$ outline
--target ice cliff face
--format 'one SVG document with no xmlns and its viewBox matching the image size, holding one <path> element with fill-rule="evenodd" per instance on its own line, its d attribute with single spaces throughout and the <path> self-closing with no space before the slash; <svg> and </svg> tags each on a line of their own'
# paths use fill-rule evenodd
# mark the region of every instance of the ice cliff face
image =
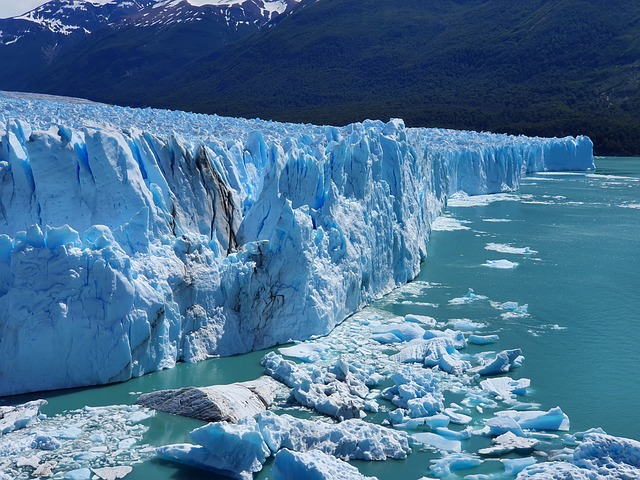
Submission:
<svg viewBox="0 0 640 480">
<path fill-rule="evenodd" d="M 212 355 L 229 355 L 328 332 L 339 322 L 369 301 L 412 279 L 418 272 L 433 220 L 440 214 L 448 196 L 458 191 L 476 194 L 513 190 L 525 171 L 593 168 L 592 144 L 588 138 L 543 139 L 465 132 L 405 128 L 401 121 L 361 123 L 341 128 L 283 124 L 168 112 L 18 98 L 0 94 L 0 373 L 0 395 L 120 381 L 174 365 L 178 361 L 198 361 Z"/>
</svg>

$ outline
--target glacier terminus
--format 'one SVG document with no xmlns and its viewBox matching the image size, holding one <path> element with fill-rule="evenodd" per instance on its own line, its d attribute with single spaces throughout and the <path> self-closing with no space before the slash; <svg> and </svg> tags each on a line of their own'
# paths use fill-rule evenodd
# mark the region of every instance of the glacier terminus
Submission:
<svg viewBox="0 0 640 480">
<path fill-rule="evenodd" d="M 433 223 L 453 194 L 478 195 L 516 190 L 527 172 L 594 169 L 593 146 L 587 137 L 553 139 L 406 127 L 401 120 L 367 121 L 342 127 L 299 125 L 146 109 L 131 109 L 49 97 L 0 93 L 0 395 L 118 382 L 184 362 L 246 352 L 329 332 L 351 313 L 417 276 Z"/>
</svg>

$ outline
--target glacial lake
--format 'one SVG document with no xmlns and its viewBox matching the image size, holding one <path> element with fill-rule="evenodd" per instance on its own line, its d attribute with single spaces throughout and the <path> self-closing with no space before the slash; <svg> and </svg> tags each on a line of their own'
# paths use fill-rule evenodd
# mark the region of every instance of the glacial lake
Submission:
<svg viewBox="0 0 640 480">
<path fill-rule="evenodd" d="M 344 332 L 364 318 L 412 314 L 429 315 L 443 324 L 465 318 L 480 325 L 477 334 L 499 334 L 499 343 L 481 349 L 499 350 L 521 348 L 526 361 L 510 376 L 531 379 L 531 386 L 522 401 L 537 402 L 544 411 L 559 405 L 571 421 L 571 433 L 601 426 L 609 434 L 640 440 L 640 416 L 638 412 L 640 349 L 640 158 L 596 158 L 596 173 L 533 174 L 525 178 L 518 193 L 452 199 L 429 242 L 427 259 L 417 280 L 380 300 L 339 326 Z M 161 389 L 228 383 L 253 379 L 263 373 L 259 362 L 266 350 L 236 357 L 215 359 L 197 364 L 185 364 L 121 384 L 0 399 L 0 404 L 16 404 L 39 397 L 49 401 L 42 411 L 49 416 L 83 407 L 133 403 L 140 393 Z M 385 479 L 415 479 L 430 475 L 429 460 L 440 457 L 436 452 L 415 450 L 406 460 L 371 463 L 354 462 L 363 473 Z M 188 432 L 203 423 L 160 413 L 143 423 L 150 427 L 143 440 L 150 445 L 189 442 Z M 191 479 L 218 478 L 210 474 L 153 459 L 136 466 L 127 479 Z M 507 301 L 529 306 L 524 315 L 509 315 L 495 307 Z M 460 471 L 461 475 L 502 471 L 501 464 L 494 459 L 475 469 Z M 464 296 L 470 288 L 487 299 L 462 306 L 448 301 Z M 387 413 L 373 414 L 373 421 L 382 422 Z M 270 478 L 268 465 L 256 478 Z M 476 353 L 481 347 L 471 346 L 462 352 Z M 466 450 L 475 451 L 471 443 Z"/>
</svg>

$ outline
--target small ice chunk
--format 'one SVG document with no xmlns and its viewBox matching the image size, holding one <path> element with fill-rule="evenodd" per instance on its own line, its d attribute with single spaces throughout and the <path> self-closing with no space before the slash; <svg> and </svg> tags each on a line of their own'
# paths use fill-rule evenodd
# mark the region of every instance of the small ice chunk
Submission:
<svg viewBox="0 0 640 480">
<path fill-rule="evenodd" d="M 484 335 L 486 336 L 476 335 L 473 334 L 468 337 L 467 342 L 476 345 L 486 345 L 495 343 L 499 341 L 499 335 Z"/>
<path fill-rule="evenodd" d="M 469 287 L 467 294 L 463 297 L 459 297 L 451 299 L 448 303 L 451 305 L 459 305 L 468 304 L 476 301 L 488 299 L 486 296 L 480 295 L 475 294 L 473 289 Z"/>
<path fill-rule="evenodd" d="M 52 461 L 46 461 L 38 466 L 35 470 L 32 475 L 34 477 L 41 477 L 45 478 L 53 476 L 53 470 L 56 466 L 56 462 Z"/>
<path fill-rule="evenodd" d="M 95 433 L 89 436 L 89 440 L 95 443 L 103 443 L 106 441 L 107 437 L 104 433 Z"/>
<path fill-rule="evenodd" d="M 327 357 L 328 346 L 316 343 L 301 343 L 293 346 L 279 348 L 280 353 L 286 356 L 296 358 L 307 363 L 314 363 Z"/>
<path fill-rule="evenodd" d="M 463 224 L 471 222 L 457 219 L 450 216 L 442 215 L 434 220 L 431 226 L 432 231 L 450 231 L 469 230 L 471 229 Z"/>
<path fill-rule="evenodd" d="M 482 380 L 480 383 L 481 388 L 485 391 L 497 397 L 502 400 L 507 400 L 515 398 L 515 395 L 522 395 L 526 394 L 526 390 L 530 385 L 530 379 L 524 378 L 518 380 L 514 380 L 508 377 L 499 377 Z"/>
<path fill-rule="evenodd" d="M 487 433 L 492 436 L 497 436 L 502 435 L 508 432 L 511 432 L 519 436 L 524 437 L 525 435 L 521 427 L 515 419 L 508 416 L 499 416 L 489 419 L 484 423 L 488 430 Z"/>
<path fill-rule="evenodd" d="M 451 421 L 451 418 L 447 415 L 441 414 L 437 414 L 432 416 L 424 418 L 425 423 L 432 429 L 435 429 L 439 427 L 447 427 Z"/>
<path fill-rule="evenodd" d="M 424 329 L 415 323 L 407 322 L 405 323 L 400 323 L 384 325 L 381 325 L 373 329 L 372 334 L 372 338 L 380 343 L 400 343 L 422 338 L 425 332 Z"/>
<path fill-rule="evenodd" d="M 40 463 L 41 459 L 36 455 L 37 456 L 27 457 L 21 457 L 16 460 L 16 466 L 20 467 L 25 466 L 29 466 L 33 468 L 37 468 Z"/>
<path fill-rule="evenodd" d="M 467 425 L 472 421 L 472 417 L 459 412 L 451 408 L 447 408 L 442 412 L 449 417 L 451 423 L 462 425 Z"/>
<path fill-rule="evenodd" d="M 357 468 L 331 455 L 329 455 L 318 450 L 311 450 L 307 452 L 295 452 L 288 449 L 282 449 L 276 454 L 272 470 L 272 476 L 273 480 L 297 480 L 302 479 L 325 480 L 363 480 L 368 479 L 373 480 L 373 477 L 367 477 L 361 474 Z"/>
<path fill-rule="evenodd" d="M 31 448 L 42 450 L 54 450 L 60 448 L 61 444 L 53 437 L 46 435 L 41 434 L 36 436 L 31 445 Z"/>
<path fill-rule="evenodd" d="M 485 376 L 499 375 L 507 372 L 512 369 L 520 366 L 524 358 L 520 349 L 514 349 L 510 350 L 505 350 L 498 353 L 494 359 L 476 368 L 476 373 Z"/>
<path fill-rule="evenodd" d="M 521 412 L 517 419 L 518 422 L 523 429 L 538 430 L 551 430 L 568 431 L 570 424 L 568 416 L 558 407 L 555 407 L 546 412 L 539 412 L 529 411 Z"/>
<path fill-rule="evenodd" d="M 513 452 L 520 453 L 530 453 L 534 448 L 540 444 L 540 441 L 536 439 L 519 436 L 512 432 L 509 431 L 493 439 L 494 446 L 478 450 L 479 455 L 492 456 L 497 456 Z"/>
<path fill-rule="evenodd" d="M 512 262 L 508 260 L 504 259 L 498 260 L 488 260 L 482 265 L 490 268 L 499 269 L 512 269 L 516 268 L 519 264 L 518 262 Z"/>
<path fill-rule="evenodd" d="M 437 478 L 446 478 L 452 475 L 452 472 L 474 468 L 482 464 L 483 460 L 472 454 L 454 453 L 455 454 L 445 455 L 444 458 L 431 460 L 430 470 Z"/>
<path fill-rule="evenodd" d="M 78 469 L 72 470 L 65 473 L 64 478 L 66 480 L 90 480 L 92 475 L 91 469 L 87 468 L 80 468 Z"/>
<path fill-rule="evenodd" d="M 475 322 L 469 319 L 463 318 L 461 319 L 453 319 L 449 320 L 448 325 L 455 329 L 460 331 L 467 332 L 473 331 L 484 328 L 488 325 L 480 322 Z"/>
<path fill-rule="evenodd" d="M 459 431 L 452 430 L 446 427 L 437 427 L 432 430 L 436 433 L 446 438 L 456 440 L 465 440 L 470 438 L 471 434 L 470 430 L 468 429 L 463 430 Z"/>
<path fill-rule="evenodd" d="M 416 323 L 426 326 L 430 327 L 434 327 L 437 323 L 436 319 L 430 316 L 413 314 L 407 314 L 404 318 L 405 322 L 409 322 Z"/>
<path fill-rule="evenodd" d="M 443 451 L 460 453 L 462 449 L 462 445 L 460 441 L 447 439 L 435 433 L 427 432 L 422 433 L 418 433 L 411 435 L 415 442 Z"/>
<path fill-rule="evenodd" d="M 529 247 L 514 247 L 508 244 L 488 243 L 485 247 L 486 250 L 495 251 L 501 253 L 513 254 L 522 255 L 527 255 L 539 253 L 537 251 L 533 250 Z"/>
<path fill-rule="evenodd" d="M 82 429 L 77 426 L 69 426 L 69 427 L 63 430 L 58 436 L 58 438 L 65 440 L 72 440 L 77 438 L 81 435 L 82 431 Z"/>
<path fill-rule="evenodd" d="M 506 459 L 499 460 L 503 463 L 505 471 L 505 475 L 516 477 L 524 468 L 533 465 L 538 461 L 532 457 L 522 457 L 524 458 Z"/>
<path fill-rule="evenodd" d="M 522 429 L 537 430 L 568 431 L 570 424 L 568 416 L 558 407 L 555 407 L 546 412 L 542 411 L 519 411 L 509 410 L 496 412 L 496 415 L 504 418 L 509 417 L 513 419 L 519 424 Z"/>
</svg>

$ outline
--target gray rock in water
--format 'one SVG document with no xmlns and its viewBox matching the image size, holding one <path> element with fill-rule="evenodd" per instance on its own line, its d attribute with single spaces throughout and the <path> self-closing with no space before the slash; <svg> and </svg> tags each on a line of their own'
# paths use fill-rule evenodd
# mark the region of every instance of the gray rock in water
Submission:
<svg viewBox="0 0 640 480">
<path fill-rule="evenodd" d="M 278 392 L 285 386 L 271 377 L 263 376 L 254 381 L 242 382 L 226 385 L 218 385 L 206 387 L 191 387 L 174 390 L 163 390 L 141 395 L 135 402 L 143 406 L 170 413 L 209 422 L 225 421 L 236 424 L 241 418 L 252 416 L 265 411 L 274 401 Z"/>
</svg>

